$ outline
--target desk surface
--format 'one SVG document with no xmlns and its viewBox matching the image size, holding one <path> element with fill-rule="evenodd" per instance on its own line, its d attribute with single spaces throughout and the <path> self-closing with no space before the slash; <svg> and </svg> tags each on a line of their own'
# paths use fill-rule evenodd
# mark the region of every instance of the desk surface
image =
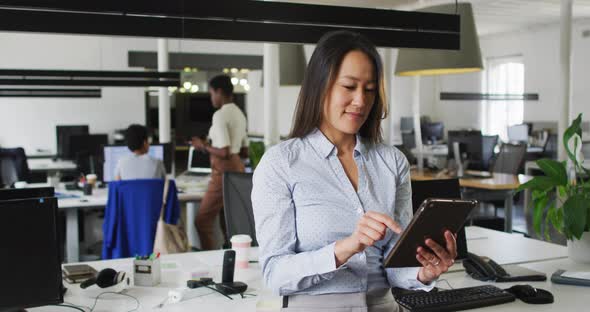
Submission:
<svg viewBox="0 0 590 312">
<path fill-rule="evenodd" d="M 442 277 L 447 280 L 452 287 L 467 287 L 488 284 L 493 284 L 501 288 L 505 289 L 517 284 L 529 284 L 535 287 L 550 291 L 554 296 L 554 304 L 534 305 L 524 303 L 518 299 L 514 302 L 506 304 L 478 309 L 476 311 L 492 311 L 513 312 L 528 311 L 532 312 L 551 311 L 588 311 L 587 297 L 590 292 L 590 287 L 555 284 L 550 281 L 550 275 L 558 269 L 581 271 L 590 271 L 590 265 L 586 265 L 575 263 L 567 258 L 548 261 L 541 261 L 522 264 L 520 266 L 547 274 L 549 280 L 542 282 L 491 283 L 482 282 L 472 279 L 463 272 L 457 272 L 445 274 Z M 448 288 L 445 282 L 438 285 L 442 288 Z"/>
<path fill-rule="evenodd" d="M 468 246 L 470 251 L 486 256 L 491 256 L 501 264 L 522 263 L 528 268 L 545 272 L 549 274 L 559 268 L 583 270 L 590 270 L 590 266 L 576 266 L 567 259 L 547 260 L 567 254 L 566 247 L 526 238 L 517 234 L 510 234 L 477 227 L 467 227 Z M 155 287 L 131 287 L 126 293 L 138 298 L 140 305 L 139 311 L 151 310 L 165 299 L 169 290 L 183 286 L 188 278 L 188 271 L 205 271 L 218 282 L 221 278 L 223 250 L 216 251 L 198 252 L 162 256 L 162 283 Z M 161 311 L 279 311 L 281 300 L 262 285 L 261 270 L 258 263 L 254 263 L 247 269 L 236 269 L 235 280 L 246 282 L 249 286 L 248 293 L 254 293 L 258 296 L 242 299 L 236 296 L 233 301 L 211 291 L 202 290 L 205 296 L 178 303 L 167 304 L 161 309 L 154 309 Z M 519 301 L 505 305 L 482 309 L 490 311 L 532 311 L 533 308 L 546 311 L 555 310 L 557 306 L 581 310 L 585 309 L 580 299 L 575 302 L 573 292 L 579 299 L 583 290 L 586 295 L 589 288 L 560 285 L 552 285 L 548 282 L 540 282 L 532 285 L 551 290 L 558 299 L 554 305 L 537 306 L 525 304 Z M 94 299 L 101 291 L 95 285 L 83 292 L 77 285 L 66 284 L 68 290 L 64 301 L 78 305 L 92 306 Z M 135 301 L 124 296 L 108 295 L 98 301 L 96 311 L 127 311 L 136 307 Z M 454 287 L 465 287 L 484 284 L 470 278 L 463 272 L 455 271 L 441 276 Z M 87 262 L 98 270 L 108 267 L 131 272 L 132 260 L 128 259 Z M 30 309 L 30 311 L 54 311 L 55 307 Z M 257 261 L 257 249 L 253 248 L 249 259 Z M 442 282 L 437 285 L 442 288 L 446 288 L 446 283 Z M 503 288 L 508 288 L 511 284 L 499 284 Z"/>
<path fill-rule="evenodd" d="M 461 186 L 480 189 L 493 190 L 512 190 L 518 188 L 522 184 L 527 182 L 533 177 L 524 175 L 515 175 L 499 173 L 494 173 L 491 178 L 480 179 L 478 178 L 461 178 L 459 181 Z M 451 176 L 443 174 L 441 175 L 436 173 L 425 171 L 421 173 L 416 169 L 411 169 L 411 179 L 417 181 L 452 178 Z M 465 172 L 469 173 L 469 170 Z"/>
<path fill-rule="evenodd" d="M 108 199 L 108 188 L 93 188 L 93 195 L 85 196 L 81 190 L 65 190 L 63 184 L 59 184 L 61 185 L 55 189 L 56 192 L 74 196 L 76 197 L 62 198 L 58 198 L 58 209 L 80 209 L 105 207 Z M 197 179 L 189 179 L 177 180 L 178 189 L 183 191 L 178 193 L 178 197 L 181 202 L 192 201 L 197 201 L 201 200 L 205 193 L 209 177 L 200 177 Z M 46 187 L 50 185 L 46 183 L 33 183 L 28 185 L 28 187 Z"/>
</svg>

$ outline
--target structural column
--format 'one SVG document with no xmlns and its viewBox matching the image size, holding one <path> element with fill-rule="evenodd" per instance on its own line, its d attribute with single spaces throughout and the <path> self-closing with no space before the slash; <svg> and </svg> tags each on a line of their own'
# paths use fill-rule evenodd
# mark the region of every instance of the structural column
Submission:
<svg viewBox="0 0 590 312">
<path fill-rule="evenodd" d="M 166 87 L 161 87 L 157 89 L 159 94 L 158 98 L 159 134 L 159 143 L 169 143 L 171 140 L 171 127 L 170 104 L 170 98 Z M 164 72 L 169 70 L 168 47 L 168 43 L 167 39 L 158 39 L 158 71 Z"/>
<path fill-rule="evenodd" d="M 420 75 L 412 76 L 413 86 L 413 98 L 412 102 L 413 118 L 414 127 L 415 143 L 417 162 L 417 166 L 419 171 L 423 171 L 424 165 L 423 148 L 421 131 L 420 116 Z"/>
<path fill-rule="evenodd" d="M 383 82 L 385 87 L 386 99 L 387 101 L 384 103 L 388 110 L 388 117 L 381 122 L 382 131 L 383 135 L 384 143 L 388 145 L 392 145 L 393 143 L 391 137 L 392 122 L 394 118 L 392 109 L 393 95 L 392 91 L 393 91 L 392 85 L 394 69 L 393 67 L 392 54 L 391 48 L 385 48 L 382 55 L 383 60 L 384 76 L 384 80 Z"/>
<path fill-rule="evenodd" d="M 574 112 L 572 108 L 573 104 L 571 98 L 571 54 L 572 56 L 571 45 L 572 17 L 572 12 L 573 0 L 561 0 L 560 42 L 560 97 L 559 97 L 561 108 L 562 108 L 558 125 L 558 160 L 566 160 L 566 154 L 563 142 L 563 134 L 572 120 Z"/>
<path fill-rule="evenodd" d="M 264 143 L 267 148 L 280 142 L 280 138 L 278 123 L 278 98 L 279 82 L 280 78 L 279 73 L 279 44 L 264 43 L 263 65 L 264 87 Z"/>
</svg>

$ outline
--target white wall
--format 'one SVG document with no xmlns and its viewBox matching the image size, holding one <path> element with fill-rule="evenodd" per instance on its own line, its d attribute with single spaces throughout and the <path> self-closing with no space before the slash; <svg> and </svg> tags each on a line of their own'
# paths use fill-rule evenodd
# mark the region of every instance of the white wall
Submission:
<svg viewBox="0 0 590 312">
<path fill-rule="evenodd" d="M 559 77 L 560 73 L 559 54 L 559 25 L 555 24 L 503 34 L 492 35 L 480 38 L 481 51 L 484 59 L 518 55 L 523 57 L 525 68 L 525 93 L 539 93 L 540 101 L 526 101 L 524 109 L 524 121 L 557 121 L 563 104 L 559 100 Z M 590 38 L 582 38 L 582 31 L 590 28 L 590 21 L 581 20 L 574 23 L 572 35 L 572 46 L 573 56 L 572 60 L 573 94 L 572 99 L 575 114 L 584 113 L 584 120 L 590 120 L 590 89 L 587 84 L 590 79 Z M 442 101 L 434 110 L 435 116 L 445 122 L 448 130 L 454 127 L 468 127 L 479 128 L 482 123 L 472 124 L 479 116 L 480 105 L 474 101 Z M 469 74 L 457 76 L 440 76 L 441 91 L 452 92 L 481 92 L 481 74 Z"/>
<path fill-rule="evenodd" d="M 91 132 L 112 134 L 115 129 L 125 128 L 132 123 L 145 123 L 144 88 L 124 88 L 104 87 L 101 99 L 24 98 L 0 98 L 0 146 L 23 146 L 29 153 L 37 149 L 48 149 L 55 152 L 55 124 L 89 124 Z M 127 67 L 127 51 L 132 50 L 157 51 L 157 39 L 146 38 L 88 36 L 0 32 L 0 69 L 51 69 L 74 70 L 142 70 Z M 216 53 L 262 55 L 262 44 L 256 43 L 214 41 L 199 40 L 169 40 L 169 50 L 175 52 Z"/>
</svg>

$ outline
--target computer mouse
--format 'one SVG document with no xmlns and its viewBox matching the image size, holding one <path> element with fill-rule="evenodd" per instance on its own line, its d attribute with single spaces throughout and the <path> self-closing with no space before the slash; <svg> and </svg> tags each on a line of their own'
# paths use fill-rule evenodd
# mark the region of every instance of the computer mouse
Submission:
<svg viewBox="0 0 590 312">
<path fill-rule="evenodd" d="M 554 302 L 554 297 L 549 291 L 537 288 L 530 285 L 515 285 L 505 290 L 511 293 L 524 302 L 531 304 L 546 304 Z"/>
</svg>

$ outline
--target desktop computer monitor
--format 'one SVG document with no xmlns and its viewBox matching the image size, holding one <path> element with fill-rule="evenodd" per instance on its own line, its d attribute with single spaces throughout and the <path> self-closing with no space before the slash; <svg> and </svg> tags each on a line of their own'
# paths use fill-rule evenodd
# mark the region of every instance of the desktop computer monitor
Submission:
<svg viewBox="0 0 590 312">
<path fill-rule="evenodd" d="M 510 142 L 523 142 L 527 143 L 528 142 L 529 134 L 529 125 L 527 124 L 518 124 L 520 125 L 515 125 L 507 127 L 507 132 L 508 138 Z"/>
<path fill-rule="evenodd" d="M 188 162 L 187 167 L 187 171 L 195 173 L 203 174 L 207 174 L 211 173 L 211 168 L 209 154 L 201 152 L 196 150 L 191 146 L 189 149 Z"/>
<path fill-rule="evenodd" d="M 455 142 L 458 142 L 460 146 L 460 152 L 467 154 L 467 159 L 472 163 L 481 163 L 483 160 L 483 140 L 482 136 L 481 131 L 477 130 L 460 130 L 456 131 L 448 131 L 447 139 L 448 149 L 449 153 L 448 154 L 449 159 L 455 158 L 453 146 Z"/>
<path fill-rule="evenodd" d="M 116 167 L 121 158 L 133 154 L 126 145 L 106 145 L 104 148 L 103 182 L 110 182 L 114 180 Z M 150 146 L 148 154 L 153 157 L 163 161 L 165 166 L 166 172 L 171 173 L 171 165 L 170 144 L 152 144 Z"/>
<path fill-rule="evenodd" d="M 413 117 L 401 117 L 400 123 L 400 129 L 402 133 L 407 132 L 412 132 L 414 129 Z"/>
<path fill-rule="evenodd" d="M 459 179 L 443 179 L 441 180 L 415 181 L 411 181 L 412 193 L 412 198 L 413 212 L 415 213 L 425 199 L 431 198 L 454 199 L 460 199 L 461 197 Z M 458 254 L 457 259 L 463 259 L 467 258 L 467 247 L 465 229 L 463 226 L 457 233 L 457 252 Z"/>
<path fill-rule="evenodd" d="M 436 122 L 432 123 L 428 123 L 424 124 L 421 126 L 422 136 L 423 140 L 427 141 L 431 141 L 434 144 L 438 141 L 442 140 L 444 135 L 444 124 L 441 122 Z"/>
<path fill-rule="evenodd" d="M 83 174 L 87 174 L 91 173 L 96 174 L 99 180 L 103 180 L 103 169 L 102 150 L 103 146 L 108 144 L 108 136 L 105 134 L 93 134 L 91 135 L 77 135 L 71 136 L 70 141 L 71 156 L 76 163 L 78 171 Z"/>
<path fill-rule="evenodd" d="M 70 155 L 71 159 L 76 159 L 80 155 L 87 155 L 100 156 L 102 153 L 102 147 L 108 144 L 108 135 L 104 134 L 88 134 L 84 135 L 72 135 L 70 138 Z"/>
<path fill-rule="evenodd" d="M 30 198 L 0 201 L 0 212 L 3 216 L 0 220 L 0 252 L 2 256 L 2 282 L 0 288 L 0 311 L 19 311 L 26 308 L 63 303 L 61 264 L 61 251 L 57 223 L 57 201 L 53 196 L 43 198 Z"/>
<path fill-rule="evenodd" d="M 57 125 L 56 128 L 57 152 L 56 151 L 57 157 L 64 159 L 71 159 L 72 154 L 70 150 L 70 137 L 74 135 L 84 135 L 89 133 L 89 129 L 88 125 Z"/>
<path fill-rule="evenodd" d="M 37 187 L 35 188 L 9 189 L 0 189 L 0 201 L 9 200 L 31 198 L 54 197 L 54 187 Z"/>
</svg>

